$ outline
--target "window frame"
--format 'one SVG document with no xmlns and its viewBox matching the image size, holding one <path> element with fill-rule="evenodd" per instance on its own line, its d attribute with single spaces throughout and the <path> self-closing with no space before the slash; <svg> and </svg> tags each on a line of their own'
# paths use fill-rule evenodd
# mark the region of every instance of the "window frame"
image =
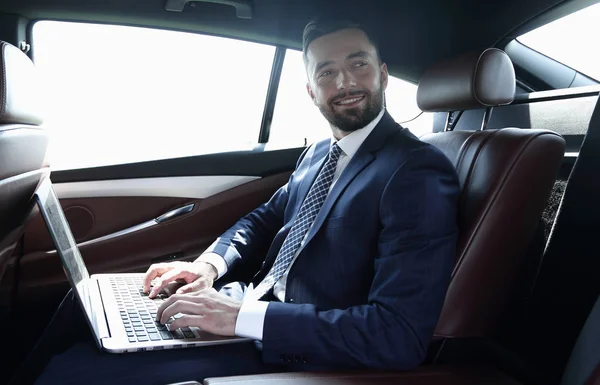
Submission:
<svg viewBox="0 0 600 385">
<path fill-rule="evenodd" d="M 258 141 L 259 145 L 265 145 L 268 143 L 270 135 L 270 130 L 274 114 L 280 80 L 286 54 L 288 48 L 278 45 L 275 52 L 267 93 L 259 135 Z"/>
<path fill-rule="evenodd" d="M 599 0 L 576 0 L 560 4 L 517 26 L 499 39 L 492 45 L 505 51 L 514 63 L 518 85 L 530 92 L 559 90 L 579 87 L 594 86 L 600 85 L 600 81 L 589 77 L 584 74 L 533 49 L 519 41 L 518 37 L 545 25 L 600 2 Z"/>
<path fill-rule="evenodd" d="M 532 91 L 547 91 L 580 87 L 600 85 L 599 82 L 574 69 L 547 56 L 527 46 L 514 38 L 502 49 L 507 53 L 514 65 L 517 78 L 517 83 Z"/>
</svg>

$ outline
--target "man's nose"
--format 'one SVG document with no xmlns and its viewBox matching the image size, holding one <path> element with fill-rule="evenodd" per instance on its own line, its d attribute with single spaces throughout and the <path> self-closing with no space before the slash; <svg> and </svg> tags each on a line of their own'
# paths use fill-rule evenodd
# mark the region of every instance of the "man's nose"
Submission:
<svg viewBox="0 0 600 385">
<path fill-rule="evenodd" d="M 342 90 L 348 88 L 352 88 L 356 86 L 356 81 L 353 75 L 348 71 L 340 71 L 336 80 L 338 90 Z"/>
</svg>

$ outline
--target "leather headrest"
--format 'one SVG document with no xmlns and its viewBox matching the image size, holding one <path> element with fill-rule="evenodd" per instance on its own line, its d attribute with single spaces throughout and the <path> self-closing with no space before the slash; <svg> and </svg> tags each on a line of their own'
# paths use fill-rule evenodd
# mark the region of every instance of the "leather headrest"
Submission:
<svg viewBox="0 0 600 385">
<path fill-rule="evenodd" d="M 483 51 L 471 52 L 458 57 L 440 62 L 428 69 L 422 77 L 417 89 L 417 104 L 422 111 L 429 112 L 444 112 L 496 106 L 510 104 L 514 99 L 516 84 L 514 68 L 509 56 L 503 51 L 495 48 L 490 48 Z"/>
<path fill-rule="evenodd" d="M 0 124 L 25 124 L 40 125 L 43 121 L 40 113 L 38 82 L 34 64 L 28 56 L 16 47 L 6 42 L 0 41 Z"/>
</svg>

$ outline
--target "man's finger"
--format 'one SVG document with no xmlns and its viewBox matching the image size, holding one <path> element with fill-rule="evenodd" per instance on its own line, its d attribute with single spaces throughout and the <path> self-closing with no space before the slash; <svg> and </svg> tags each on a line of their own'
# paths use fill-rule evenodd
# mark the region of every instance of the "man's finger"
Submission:
<svg viewBox="0 0 600 385">
<path fill-rule="evenodd" d="M 157 310 L 156 322 L 160 320 L 164 311 L 169 307 L 175 303 L 179 301 L 184 301 L 196 303 L 206 303 L 206 297 L 200 294 L 204 292 L 203 292 L 190 294 L 175 294 L 169 297 L 161 303 Z"/>
<path fill-rule="evenodd" d="M 178 294 L 182 294 L 195 292 L 203 290 L 209 287 L 206 281 L 201 279 L 198 279 L 190 283 L 179 288 L 176 292 Z"/>
<path fill-rule="evenodd" d="M 189 301 L 190 300 L 189 295 L 182 295 L 176 294 L 169 297 L 161 303 L 162 304 L 158 307 L 157 312 L 156 321 L 159 321 L 161 319 L 162 315 L 165 310 L 176 302 L 181 300 L 185 301 Z"/>
<path fill-rule="evenodd" d="M 179 328 L 187 327 L 192 326 L 199 327 L 201 328 L 202 323 L 204 320 L 204 316 L 200 315 L 184 315 L 181 317 L 176 319 L 171 323 L 169 325 L 169 330 L 173 331 Z"/>
<path fill-rule="evenodd" d="M 144 276 L 143 281 L 143 288 L 144 292 L 148 292 L 150 289 L 150 287 L 152 280 L 159 276 L 165 271 L 165 267 L 163 262 L 158 264 L 152 264 L 147 271 Z"/>
<path fill-rule="evenodd" d="M 164 288 L 171 282 L 181 277 L 184 273 L 179 269 L 171 269 L 160 276 L 160 280 L 157 281 L 149 295 L 150 298 L 155 298 L 163 288 Z"/>
<path fill-rule="evenodd" d="M 179 313 L 186 315 L 202 315 L 205 311 L 205 306 L 200 303 L 196 303 L 184 300 L 180 300 L 175 302 L 166 308 L 165 308 L 160 317 L 159 322 L 162 324 L 166 324 L 171 317 Z"/>
<path fill-rule="evenodd" d="M 170 317 L 173 315 L 178 313 L 177 308 L 178 308 L 177 301 L 173 301 L 173 302 L 169 304 L 168 304 L 166 300 L 161 306 L 157 312 L 157 314 L 156 321 L 162 324 L 166 324 Z M 166 315 L 169 314 L 168 316 Z"/>
</svg>

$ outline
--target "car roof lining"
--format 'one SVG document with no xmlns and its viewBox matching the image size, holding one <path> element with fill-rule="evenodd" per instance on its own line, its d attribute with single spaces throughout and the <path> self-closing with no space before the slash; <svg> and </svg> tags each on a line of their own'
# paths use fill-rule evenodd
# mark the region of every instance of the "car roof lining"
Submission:
<svg viewBox="0 0 600 385">
<path fill-rule="evenodd" d="M 504 35 L 496 45 L 505 45 L 510 41 L 524 34 L 544 25 L 585 8 L 595 4 L 600 3 L 600 0 L 577 0 L 560 3 L 550 8 L 518 26 Z"/>
<path fill-rule="evenodd" d="M 541 13 L 556 6 L 561 0 L 497 0 L 493 2 L 482 2 L 478 0 L 424 0 L 417 2 L 410 0 L 370 0 L 369 5 L 369 14 L 360 20 L 375 34 L 380 46 L 381 54 L 391 73 L 410 81 L 417 82 L 427 67 L 440 60 L 473 49 L 483 49 L 492 46 L 513 31 L 517 31 L 523 24 L 534 19 Z M 165 1 L 151 0 L 97 0 L 83 2 L 79 0 L 0 0 L 0 12 L 16 14 L 31 20 L 48 19 L 130 25 L 205 33 L 300 49 L 302 30 L 306 22 L 315 15 L 322 12 L 354 16 L 364 10 L 365 1 L 351 0 L 285 0 L 254 0 L 253 16 L 251 20 L 236 18 L 235 8 L 212 3 L 197 3 L 195 7 L 186 6 L 183 12 L 165 11 Z M 578 0 L 570 3 L 593 3 L 599 0 Z"/>
</svg>

